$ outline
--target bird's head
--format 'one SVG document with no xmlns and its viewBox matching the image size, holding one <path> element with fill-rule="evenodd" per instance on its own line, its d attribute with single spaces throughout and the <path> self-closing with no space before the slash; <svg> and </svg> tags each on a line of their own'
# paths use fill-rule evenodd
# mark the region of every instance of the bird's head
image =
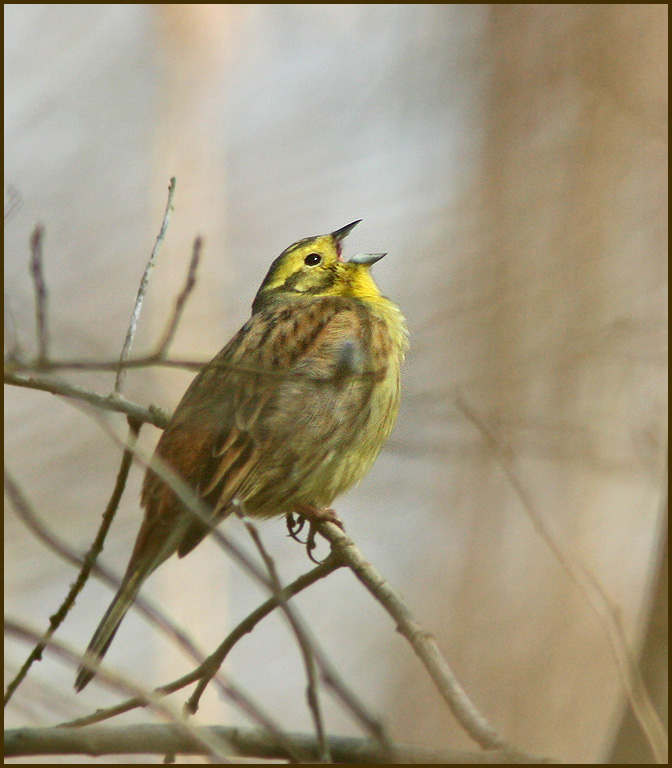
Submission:
<svg viewBox="0 0 672 768">
<path fill-rule="evenodd" d="M 376 299 L 380 293 L 369 271 L 371 265 L 386 254 L 357 254 L 347 261 L 342 260 L 342 241 L 359 222 L 358 220 L 329 234 L 302 239 L 285 249 L 273 262 L 253 302 L 253 313 L 275 301 L 298 296 L 344 296 L 363 299 Z"/>
</svg>

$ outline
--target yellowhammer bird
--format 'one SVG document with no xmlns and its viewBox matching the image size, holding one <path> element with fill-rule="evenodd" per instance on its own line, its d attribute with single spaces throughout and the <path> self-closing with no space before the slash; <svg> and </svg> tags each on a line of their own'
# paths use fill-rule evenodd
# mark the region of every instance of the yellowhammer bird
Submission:
<svg viewBox="0 0 672 768">
<path fill-rule="evenodd" d="M 401 365 L 407 345 L 407 329 L 400 309 L 380 293 L 371 276 L 369 267 L 386 254 L 358 254 L 346 262 L 341 257 L 342 241 L 359 220 L 329 234 L 303 239 L 284 250 L 271 266 L 253 302 L 251 318 L 213 360 L 203 367 L 184 395 L 157 446 L 155 455 L 197 492 L 213 511 L 213 525 L 239 507 L 249 516 L 264 517 L 295 513 L 309 520 L 337 519 L 329 507 L 337 496 L 360 481 L 369 470 L 392 429 L 398 411 Z M 211 530 L 188 511 L 164 481 L 149 468 L 141 491 L 145 515 L 122 584 L 88 646 L 87 661 L 95 667 L 107 650 L 118 627 L 146 578 L 172 554 L 187 555 Z M 75 689 L 82 690 L 96 672 L 82 665 L 76 678 Z"/>
</svg>

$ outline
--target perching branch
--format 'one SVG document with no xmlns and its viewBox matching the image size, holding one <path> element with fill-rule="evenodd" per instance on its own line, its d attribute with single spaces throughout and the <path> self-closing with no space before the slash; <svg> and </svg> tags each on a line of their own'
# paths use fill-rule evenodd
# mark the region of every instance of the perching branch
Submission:
<svg viewBox="0 0 672 768">
<path fill-rule="evenodd" d="M 121 368 L 128 369 L 136 369 L 152 367 L 161 367 L 181 369 L 189 371 L 199 371 L 208 361 L 201 361 L 170 359 L 158 356 L 155 352 L 137 358 L 127 359 L 123 363 L 117 360 L 69 359 L 29 360 L 20 359 L 19 354 L 13 354 L 6 359 L 5 364 L 7 370 L 20 373 L 46 373 L 65 370 L 97 372 L 114 372 Z"/>
<path fill-rule="evenodd" d="M 442 655 L 433 636 L 422 628 L 415 619 L 401 597 L 372 564 L 368 562 L 352 540 L 335 524 L 327 522 L 318 523 L 318 530 L 331 544 L 333 548 L 360 581 L 396 622 L 398 630 L 409 642 L 456 718 L 468 734 L 484 749 L 511 749 L 507 743 L 476 708 L 467 695 Z"/>
<path fill-rule="evenodd" d="M 262 730 L 236 727 L 214 726 L 194 729 L 196 736 L 177 732 L 169 726 L 152 724 L 117 727 L 55 728 L 27 728 L 8 730 L 5 737 L 5 757 L 11 757 L 61 754 L 62 755 L 167 754 L 197 755 L 208 753 L 204 737 L 221 739 L 230 751 L 228 756 L 234 756 L 267 760 L 288 760 L 292 756 L 283 746 Z M 385 764 L 391 762 L 405 764 L 522 764 L 529 763 L 548 764 L 556 762 L 546 758 L 526 757 L 517 753 L 500 750 L 487 751 L 433 750 L 408 745 L 394 744 L 392 758 L 374 741 L 355 738 L 330 736 L 327 742 L 335 764 Z M 294 752 L 305 755 L 309 763 L 317 762 L 319 758 L 319 743 L 314 737 L 291 732 L 287 738 Z"/>
</svg>

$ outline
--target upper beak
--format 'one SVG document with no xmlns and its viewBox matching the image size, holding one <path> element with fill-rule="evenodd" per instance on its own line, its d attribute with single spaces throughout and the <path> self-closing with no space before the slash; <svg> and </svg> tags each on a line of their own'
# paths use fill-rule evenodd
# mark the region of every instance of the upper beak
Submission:
<svg viewBox="0 0 672 768">
<path fill-rule="evenodd" d="M 353 222 L 331 233 L 331 235 L 337 243 L 344 239 L 351 231 L 357 224 L 361 222 L 361 219 Z"/>
<path fill-rule="evenodd" d="M 349 263 L 361 264 L 367 266 L 371 266 L 388 254 L 384 253 L 378 254 L 369 254 L 359 253 L 361 254 L 356 254 L 351 257 L 348 262 Z"/>
</svg>

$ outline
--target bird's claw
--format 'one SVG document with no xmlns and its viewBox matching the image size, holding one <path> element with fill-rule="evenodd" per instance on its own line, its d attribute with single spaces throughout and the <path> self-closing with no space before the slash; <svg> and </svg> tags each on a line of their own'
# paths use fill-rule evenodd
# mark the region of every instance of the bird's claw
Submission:
<svg viewBox="0 0 672 768">
<path fill-rule="evenodd" d="M 298 536 L 303 529 L 306 521 L 303 515 L 297 514 L 296 516 L 291 512 L 286 515 L 286 523 L 289 537 L 302 544 L 307 542 L 302 540 Z"/>
<path fill-rule="evenodd" d="M 332 522 L 344 531 L 344 525 L 334 510 L 329 508 L 320 509 L 309 505 L 301 505 L 292 513 L 287 513 L 286 520 L 289 536 L 300 543 L 305 544 L 307 554 L 310 560 L 317 564 L 322 563 L 312 555 L 316 545 L 315 539 L 319 522 Z M 309 526 L 306 541 L 300 539 L 298 535 L 303 529 L 307 520 Z"/>
</svg>

